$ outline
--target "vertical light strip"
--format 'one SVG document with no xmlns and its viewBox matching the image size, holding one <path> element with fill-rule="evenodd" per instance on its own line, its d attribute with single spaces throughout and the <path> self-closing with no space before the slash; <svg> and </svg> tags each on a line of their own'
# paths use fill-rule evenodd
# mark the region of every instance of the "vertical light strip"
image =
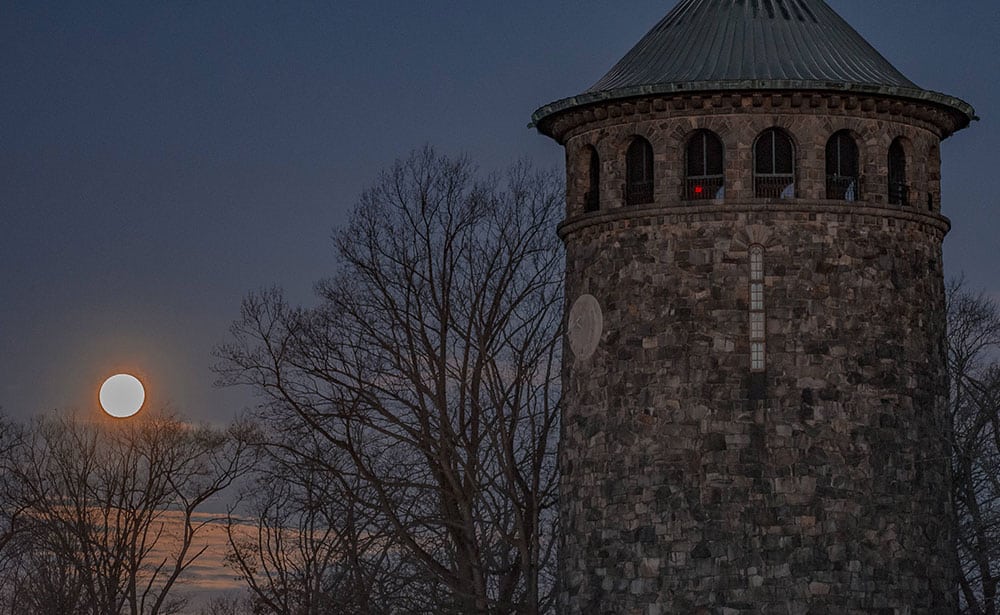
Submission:
<svg viewBox="0 0 1000 615">
<path fill-rule="evenodd" d="M 764 287 L 763 256 L 763 247 L 759 245 L 754 245 L 749 248 L 750 264 L 750 308 L 749 312 L 750 338 L 750 367 L 752 372 L 761 372 L 765 370 L 765 336 Z"/>
</svg>

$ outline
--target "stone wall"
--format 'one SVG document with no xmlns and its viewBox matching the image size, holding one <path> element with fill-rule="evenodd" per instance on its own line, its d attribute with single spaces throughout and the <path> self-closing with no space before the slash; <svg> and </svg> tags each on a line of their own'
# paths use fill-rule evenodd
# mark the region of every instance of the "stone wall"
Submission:
<svg viewBox="0 0 1000 615">
<path fill-rule="evenodd" d="M 567 245 L 566 303 L 588 293 L 601 305 L 604 325 L 596 352 L 583 359 L 565 351 L 562 469 L 561 613 L 643 615 L 705 613 L 940 615 L 955 612 L 950 520 L 941 243 L 949 225 L 935 210 L 885 205 L 885 152 L 895 136 L 907 138 L 914 189 L 928 195 L 939 189 L 938 135 L 931 126 L 905 117 L 855 117 L 806 106 L 811 112 L 775 112 L 751 105 L 748 112 L 679 114 L 667 110 L 632 121 L 606 115 L 566 132 L 569 216 L 560 231 Z M 798 198 L 772 201 L 752 198 L 752 141 L 769 126 L 785 127 L 796 141 Z M 726 143 L 726 200 L 714 204 L 680 200 L 684 141 L 697 128 L 713 129 Z M 862 203 L 822 201 L 825 139 L 841 128 L 850 128 L 860 146 L 863 172 Z M 767 367 L 757 396 L 749 366 L 749 245 L 764 246 Z M 644 208 L 622 207 L 621 184 L 628 138 L 637 133 L 651 140 L 656 157 L 656 203 Z M 602 153 L 602 211 L 583 215 L 579 202 L 586 179 L 574 155 L 590 144 Z"/>
</svg>

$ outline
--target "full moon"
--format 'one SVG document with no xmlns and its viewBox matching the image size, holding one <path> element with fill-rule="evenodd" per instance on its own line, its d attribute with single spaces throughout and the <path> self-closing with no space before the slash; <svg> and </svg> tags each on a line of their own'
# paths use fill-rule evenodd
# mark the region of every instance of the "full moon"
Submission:
<svg viewBox="0 0 1000 615">
<path fill-rule="evenodd" d="M 142 406 L 145 398 L 145 392 L 143 386 L 139 380 L 130 374 L 117 374 L 107 379 L 101 387 L 99 395 L 100 403 L 105 412 L 114 417 L 123 418 L 129 417 L 137 413 Z"/>
</svg>

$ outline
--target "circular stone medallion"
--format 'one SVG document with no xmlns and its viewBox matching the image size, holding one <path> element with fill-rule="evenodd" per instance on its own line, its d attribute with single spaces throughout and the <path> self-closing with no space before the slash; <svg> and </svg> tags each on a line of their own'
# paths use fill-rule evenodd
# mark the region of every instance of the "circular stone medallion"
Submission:
<svg viewBox="0 0 1000 615">
<path fill-rule="evenodd" d="M 601 308 L 596 298 L 589 294 L 583 294 L 572 305 L 569 315 L 567 332 L 571 349 L 575 356 L 581 360 L 589 358 L 596 349 L 603 331 L 603 317 Z"/>
</svg>

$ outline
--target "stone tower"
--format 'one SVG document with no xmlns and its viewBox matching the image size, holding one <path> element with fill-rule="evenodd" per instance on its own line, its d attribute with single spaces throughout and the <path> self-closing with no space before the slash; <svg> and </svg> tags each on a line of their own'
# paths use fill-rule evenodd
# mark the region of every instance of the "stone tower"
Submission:
<svg viewBox="0 0 1000 615">
<path fill-rule="evenodd" d="M 567 215 L 559 230 L 567 249 L 566 291 L 569 350 L 565 353 L 561 499 L 560 610 L 562 614 L 817 614 L 942 615 L 956 612 L 955 565 L 951 555 L 942 242 L 950 223 L 940 212 L 940 141 L 975 120 L 973 108 L 958 99 L 921 89 L 897 71 L 821 0 L 682 0 L 607 75 L 585 93 L 547 105 L 532 116 L 537 129 L 566 147 Z"/>
</svg>

